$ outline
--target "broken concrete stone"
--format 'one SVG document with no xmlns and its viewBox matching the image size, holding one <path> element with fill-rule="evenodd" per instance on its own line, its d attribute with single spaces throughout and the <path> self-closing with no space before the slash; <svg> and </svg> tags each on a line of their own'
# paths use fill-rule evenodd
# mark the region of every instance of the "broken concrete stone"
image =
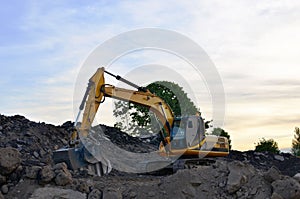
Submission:
<svg viewBox="0 0 300 199">
<path fill-rule="evenodd" d="M 39 158 L 39 153 L 35 151 L 34 150 L 33 155 L 35 158 Z"/>
<path fill-rule="evenodd" d="M 70 172 L 69 171 L 65 171 L 61 170 L 56 176 L 55 179 L 55 183 L 58 185 L 63 186 L 69 184 L 73 183 L 72 182 L 72 176 Z"/>
<path fill-rule="evenodd" d="M 21 162 L 20 155 L 19 151 L 17 149 L 8 147 L 9 148 L 0 148 L 0 173 L 3 175 L 7 175 L 11 173 L 19 166 Z"/>
<path fill-rule="evenodd" d="M 300 184 L 300 173 L 298 173 L 294 175 L 293 178 L 299 182 Z"/>
<path fill-rule="evenodd" d="M 271 183 L 276 180 L 279 180 L 280 178 L 281 173 L 280 172 L 276 167 L 272 166 L 268 171 L 263 174 L 264 179 L 268 181 L 270 183 Z"/>
<path fill-rule="evenodd" d="M 93 189 L 90 193 L 89 192 L 88 199 L 102 199 L 102 195 L 103 195 L 101 191 L 97 189 Z"/>
<path fill-rule="evenodd" d="M 191 186 L 186 186 L 188 187 L 183 188 L 183 190 L 181 191 L 185 198 L 195 198 L 197 194 L 196 193 L 195 189 Z M 154 195 L 155 197 L 155 193 L 154 191 Z"/>
<path fill-rule="evenodd" d="M 59 170 L 65 170 L 63 171 L 67 170 L 67 166 L 66 163 L 62 162 L 63 163 L 59 163 L 55 165 L 54 165 L 53 169 L 54 171 Z"/>
<path fill-rule="evenodd" d="M 31 167 L 26 167 L 25 171 L 25 175 L 26 177 L 32 179 L 36 179 L 38 175 L 38 174 L 42 168 L 39 166 L 29 166 Z"/>
<path fill-rule="evenodd" d="M 77 190 L 84 193 L 89 193 L 90 191 L 89 186 L 87 182 L 83 180 L 80 180 L 78 181 Z"/>
<path fill-rule="evenodd" d="M 40 171 L 38 174 L 38 178 L 39 184 L 46 184 L 52 181 L 52 180 L 55 176 L 55 174 L 52 170 L 51 166 L 44 166 Z"/>
<path fill-rule="evenodd" d="M 120 199 L 122 198 L 122 194 L 118 191 L 117 190 L 107 189 L 108 190 L 104 190 L 103 193 L 103 199 Z"/>
<path fill-rule="evenodd" d="M 239 190 L 241 186 L 247 182 L 248 180 L 247 174 L 248 175 L 252 174 L 252 167 L 249 171 L 249 168 L 245 167 L 247 166 L 241 162 L 239 162 L 235 161 L 228 164 L 229 173 L 227 182 L 226 189 L 230 195 L 231 194 L 232 194 Z"/>
<path fill-rule="evenodd" d="M 67 199 L 86 199 L 86 194 L 76 191 L 69 189 L 65 189 L 50 187 L 45 187 L 43 188 L 39 188 L 35 190 L 30 199 L 41 199 L 39 198 L 48 199 L 60 198 Z"/>
<path fill-rule="evenodd" d="M 279 161 L 284 161 L 284 157 L 280 155 L 274 155 L 274 159 L 275 159 Z"/>
<path fill-rule="evenodd" d="M 243 184 L 247 181 L 247 177 L 246 176 L 241 174 L 240 172 L 236 171 L 231 171 L 228 177 L 227 185 L 226 188 L 229 194 L 230 192 L 230 194 L 234 193 L 239 190 L 242 185 Z"/>
<path fill-rule="evenodd" d="M 63 186 L 69 184 L 73 183 L 72 182 L 72 175 L 68 169 L 67 170 L 67 165 L 63 162 L 64 163 L 59 163 L 54 166 L 53 169 L 56 175 L 55 179 L 55 183 L 58 185 Z"/>
<path fill-rule="evenodd" d="M 273 194 L 275 193 L 283 198 L 297 199 L 300 198 L 300 184 L 294 179 L 290 177 L 285 177 L 284 179 L 275 181 L 271 184 L 273 189 Z"/>
<path fill-rule="evenodd" d="M 3 194 L 7 194 L 9 190 L 8 186 L 6 184 L 1 187 L 1 191 Z"/>
</svg>

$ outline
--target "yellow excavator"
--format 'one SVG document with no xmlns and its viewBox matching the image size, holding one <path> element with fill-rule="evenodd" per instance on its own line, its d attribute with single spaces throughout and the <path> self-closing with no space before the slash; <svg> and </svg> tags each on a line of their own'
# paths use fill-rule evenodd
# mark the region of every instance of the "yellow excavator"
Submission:
<svg viewBox="0 0 300 199">
<path fill-rule="evenodd" d="M 69 146 L 58 150 L 53 153 L 54 163 L 66 162 L 71 169 L 77 169 L 86 166 L 92 166 L 97 175 L 102 175 L 110 172 L 111 166 L 109 161 L 110 157 L 106 157 L 100 160 L 93 158 L 93 154 L 88 151 L 82 143 L 82 139 L 88 137 L 91 131 L 93 121 L 101 103 L 104 102 L 105 97 L 108 97 L 137 104 L 146 107 L 153 112 L 163 128 L 159 132 L 161 140 L 157 153 L 163 157 L 179 157 L 189 160 L 196 160 L 200 157 L 216 157 L 227 156 L 229 153 L 229 146 L 228 139 L 225 137 L 210 135 L 205 135 L 205 123 L 201 115 L 197 114 L 191 116 L 175 117 L 170 107 L 163 99 L 151 92 L 145 87 L 141 87 L 117 75 L 112 74 L 102 67 L 97 69 L 96 73 L 90 78 L 87 88 L 81 103 L 77 117 L 74 124 L 75 128 L 71 135 Z M 112 85 L 106 84 L 104 76 L 106 74 L 112 76 L 121 81 L 137 89 L 133 90 L 122 88 L 118 88 Z M 78 120 L 83 110 L 82 120 L 79 124 Z"/>
</svg>

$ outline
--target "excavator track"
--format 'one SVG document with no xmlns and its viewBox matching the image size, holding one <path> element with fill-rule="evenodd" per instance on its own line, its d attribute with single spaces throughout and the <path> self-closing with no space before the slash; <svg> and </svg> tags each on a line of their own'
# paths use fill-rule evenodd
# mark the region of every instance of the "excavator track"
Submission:
<svg viewBox="0 0 300 199">
<path fill-rule="evenodd" d="M 209 158 L 191 158 L 187 159 L 183 158 L 177 160 L 172 163 L 168 162 L 169 161 L 162 162 L 164 161 L 154 162 L 149 162 L 147 166 L 150 171 L 150 172 L 145 173 L 144 175 L 151 175 L 160 176 L 171 175 L 175 173 L 179 170 L 188 169 L 198 168 L 204 166 L 209 166 L 215 163 L 216 161 L 215 159 Z M 168 165 L 163 168 L 158 170 L 151 170 L 154 166 L 158 167 L 158 164 L 163 165 L 163 164 Z"/>
</svg>

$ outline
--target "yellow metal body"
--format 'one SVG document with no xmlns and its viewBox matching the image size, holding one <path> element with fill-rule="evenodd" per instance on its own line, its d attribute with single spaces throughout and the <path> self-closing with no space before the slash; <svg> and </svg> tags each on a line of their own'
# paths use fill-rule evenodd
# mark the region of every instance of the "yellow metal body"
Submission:
<svg viewBox="0 0 300 199">
<path fill-rule="evenodd" d="M 100 104 L 104 97 L 109 97 L 141 105 L 146 107 L 153 111 L 164 126 L 167 135 L 164 138 L 165 146 L 162 143 L 159 148 L 160 155 L 177 155 L 179 154 L 195 156 L 199 156 L 199 152 L 205 154 L 208 156 L 223 156 L 228 155 L 228 151 L 200 151 L 201 146 L 207 141 L 207 138 L 200 143 L 194 146 L 189 147 L 184 149 L 180 149 L 172 150 L 170 138 L 171 134 L 171 130 L 174 120 L 174 116 L 172 111 L 168 104 L 165 103 L 164 100 L 152 93 L 148 90 L 144 91 L 135 91 L 127 89 L 122 88 L 118 88 L 114 86 L 105 84 L 104 71 L 104 67 L 98 69 L 94 75 L 90 78 L 89 83 L 89 89 L 82 120 L 79 130 L 82 136 L 87 137 Z M 213 147 L 216 148 L 221 148 L 228 149 L 229 147 L 227 142 L 225 145 L 219 145 L 217 141 Z M 73 141 L 77 136 L 76 132 L 72 137 Z M 167 151 L 165 147 L 168 147 Z"/>
<path fill-rule="evenodd" d="M 153 94 L 148 90 L 146 92 L 140 91 L 135 91 L 127 89 L 122 88 L 118 88 L 114 86 L 105 84 L 104 71 L 104 67 L 98 69 L 96 73 L 90 78 L 89 82 L 91 86 L 89 90 L 88 96 L 84 110 L 82 122 L 79 130 L 82 136 L 87 136 L 100 104 L 104 97 L 108 97 L 115 98 L 121 100 L 130 102 L 144 106 L 148 108 L 155 113 L 164 126 L 164 128 L 167 132 L 167 136 L 165 138 L 166 143 L 169 144 L 171 139 L 169 137 L 170 133 L 170 128 L 167 127 L 167 125 L 172 126 L 174 118 L 173 112 L 172 111 L 168 104 L 167 104 L 159 97 Z"/>
</svg>

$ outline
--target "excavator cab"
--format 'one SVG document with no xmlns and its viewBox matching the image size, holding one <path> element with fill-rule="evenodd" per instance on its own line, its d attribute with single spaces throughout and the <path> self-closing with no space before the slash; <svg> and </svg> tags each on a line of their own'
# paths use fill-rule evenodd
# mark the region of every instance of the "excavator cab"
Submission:
<svg viewBox="0 0 300 199">
<path fill-rule="evenodd" d="M 199 144 L 205 137 L 205 131 L 203 118 L 200 116 L 188 116 L 186 117 L 176 117 L 174 120 L 173 127 L 171 133 L 171 148 L 174 149 L 185 149 Z"/>
</svg>

